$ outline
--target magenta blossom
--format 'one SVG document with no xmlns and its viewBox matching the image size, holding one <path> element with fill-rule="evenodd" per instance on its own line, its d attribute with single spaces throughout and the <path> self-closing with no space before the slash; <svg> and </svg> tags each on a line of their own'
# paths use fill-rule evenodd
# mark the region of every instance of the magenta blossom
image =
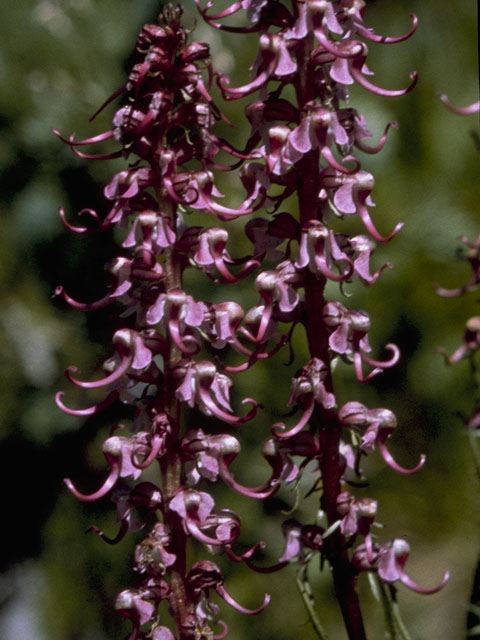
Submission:
<svg viewBox="0 0 480 640">
<path fill-rule="evenodd" d="M 117 598 L 116 609 L 131 622 L 130 640 L 215 640 L 228 634 L 216 596 L 242 614 L 259 615 L 270 602 L 268 593 L 250 610 L 230 595 L 219 567 L 202 556 L 207 553 L 266 574 L 296 563 L 302 576 L 315 555 L 328 565 L 349 640 L 366 640 L 357 585 L 358 571 L 374 572 L 386 583 L 400 582 L 426 593 L 403 572 L 409 548 L 401 541 L 377 542 L 372 533 L 377 513 L 377 500 L 350 494 L 348 484 L 363 485 L 359 461 L 377 448 L 388 465 L 402 474 L 414 473 L 423 465 L 424 456 L 413 469 L 404 469 L 392 457 L 385 443 L 396 427 L 396 417 L 387 409 L 368 409 L 359 402 L 347 401 L 339 408 L 337 359 L 349 364 L 362 385 L 398 362 L 401 351 L 389 342 L 385 360 L 371 357 L 369 314 L 337 301 L 351 285 L 373 286 L 390 263 L 372 264 L 375 247 L 395 239 L 403 224 L 399 222 L 384 236 L 381 212 L 372 219 L 374 178 L 357 155 L 380 153 L 395 122 L 383 123 L 384 133 L 373 143 L 365 118 L 349 102 L 349 87 L 355 84 L 381 98 L 405 96 L 416 85 L 417 73 L 411 71 L 408 87 L 397 89 L 379 88 L 367 63 L 369 43 L 391 44 L 407 40 L 416 29 L 416 17 L 405 35 L 382 37 L 364 24 L 364 0 L 295 0 L 287 6 L 279 0 L 237 0 L 216 9 L 212 0 L 198 10 L 209 26 L 234 34 L 254 34 L 258 47 L 248 80 L 236 87 L 225 74 L 214 70 L 207 43 L 190 41 L 178 7 L 166 5 L 156 24 L 145 25 L 139 34 L 126 81 L 93 116 L 121 96 L 110 130 L 82 139 L 57 135 L 82 159 L 102 160 L 123 157 L 129 161 L 105 186 L 106 213 L 81 209 L 82 224 L 70 224 L 63 208 L 60 213 L 64 226 L 73 233 L 114 232 L 122 247 L 106 266 L 108 289 L 97 301 L 76 301 L 60 284 L 55 293 L 70 307 L 87 312 L 108 307 L 113 324 L 113 352 L 90 381 L 69 367 L 65 377 L 84 391 L 99 389 L 104 393 L 85 408 L 70 409 L 59 392 L 56 404 L 70 416 L 95 416 L 114 404 L 117 412 L 126 412 L 123 429 L 113 428 L 102 447 L 109 468 L 99 489 L 82 494 L 69 478 L 65 482 L 74 495 L 87 503 L 111 495 L 120 526 L 113 538 L 94 526 L 90 528 L 112 545 L 131 531 L 145 530 L 135 547 L 133 568 L 137 576 L 136 587 L 124 590 Z M 309 523 L 290 518 L 283 524 L 285 547 L 273 564 L 265 567 L 257 556 L 266 543 L 243 544 L 241 516 L 211 496 L 211 484 L 218 482 L 246 498 L 265 501 L 281 490 L 282 500 L 290 500 L 289 488 L 296 492 L 294 511 L 306 495 L 319 498 Z M 243 428 L 262 429 L 254 423 L 260 411 L 271 411 L 273 403 L 239 395 L 234 383 L 245 373 L 268 358 L 277 376 L 293 367 L 285 421 L 269 417 L 261 451 L 266 464 L 262 483 L 242 482 Z M 229 101 L 247 97 L 248 138 L 235 146 L 221 135 L 219 125 L 231 125 L 214 100 L 214 92 Z M 110 140 L 114 148 L 108 153 L 93 154 L 89 147 Z M 452 357 L 455 361 L 468 353 L 477 337 L 469 335 L 466 345 Z M 470 256 L 475 278 L 467 287 L 476 285 L 477 258 Z M 304 598 L 311 615 L 313 607 L 311 595 Z M 172 617 L 171 623 L 163 624 L 164 612 Z"/>
</svg>

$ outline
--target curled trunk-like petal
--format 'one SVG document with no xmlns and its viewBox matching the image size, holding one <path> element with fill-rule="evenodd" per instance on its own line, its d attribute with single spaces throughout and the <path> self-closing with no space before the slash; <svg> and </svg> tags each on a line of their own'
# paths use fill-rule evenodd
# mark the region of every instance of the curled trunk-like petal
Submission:
<svg viewBox="0 0 480 640">
<path fill-rule="evenodd" d="M 417 83 L 418 79 L 418 75 L 416 71 L 411 72 L 410 75 L 411 82 L 409 86 L 404 89 L 396 90 L 389 90 L 378 87 L 372 83 L 363 75 L 362 70 L 365 60 L 361 58 L 355 58 L 349 65 L 350 72 L 356 82 L 363 88 L 372 93 L 385 97 L 399 97 L 407 94 L 413 90 Z"/>
<path fill-rule="evenodd" d="M 234 478 L 224 458 L 220 456 L 219 461 L 219 475 L 226 484 L 240 494 L 255 499 L 265 499 L 274 495 L 280 487 L 280 483 L 279 479 L 273 477 L 265 484 L 255 488 L 248 488 L 238 483 Z"/>
<path fill-rule="evenodd" d="M 63 142 L 73 147 L 76 146 L 81 146 L 93 144 L 107 140 L 114 136 L 112 131 L 108 131 L 88 139 L 81 140 L 77 141 L 73 135 L 68 139 L 63 137 L 58 130 L 52 129 L 53 133 Z"/>
<path fill-rule="evenodd" d="M 113 137 L 113 131 L 108 131 L 88 139 L 76 141 L 73 134 L 68 140 L 62 136 L 58 130 L 52 129 L 53 133 L 64 143 L 69 145 L 75 155 L 83 159 L 96 160 L 114 159 L 123 156 L 123 150 L 119 149 L 118 151 L 104 154 L 86 154 L 78 150 L 77 147 L 93 144 L 107 140 Z"/>
<path fill-rule="evenodd" d="M 440 584 L 435 587 L 430 589 L 426 589 L 417 584 L 405 573 L 404 568 L 409 555 L 409 546 L 403 539 L 395 539 L 381 548 L 377 558 L 378 572 L 380 577 L 388 582 L 399 580 L 407 587 L 419 593 L 427 595 L 435 593 L 442 589 L 449 580 L 449 571 L 445 572 L 444 576 Z"/>
<path fill-rule="evenodd" d="M 363 143 L 360 139 L 356 138 L 355 141 L 355 146 L 365 153 L 370 154 L 375 154 L 380 152 L 383 148 L 386 142 L 387 138 L 388 132 L 391 127 L 396 128 L 398 127 L 398 123 L 395 121 L 390 121 L 387 125 L 379 141 L 376 146 L 372 147 Z"/>
<path fill-rule="evenodd" d="M 112 390 L 103 401 L 84 409 L 75 410 L 68 407 L 63 403 L 62 399 L 64 395 L 64 392 L 58 392 L 55 397 L 55 401 L 58 407 L 65 413 L 69 415 L 81 417 L 96 415 L 107 408 L 117 400 L 119 396 L 118 391 Z"/>
<path fill-rule="evenodd" d="M 86 495 L 81 493 L 76 489 L 71 480 L 67 478 L 64 481 L 66 485 L 76 498 L 83 502 L 93 502 L 107 495 L 119 479 L 120 475 L 120 464 L 116 461 L 114 461 L 109 474 L 103 485 L 94 493 Z"/>
<path fill-rule="evenodd" d="M 258 361 L 268 359 L 275 355 L 289 340 L 289 336 L 281 336 L 276 345 L 271 351 L 267 352 L 262 350 L 265 345 L 260 345 L 259 349 L 250 353 L 249 361 L 237 366 L 233 366 L 227 365 L 224 369 L 228 372 L 237 373 L 248 369 Z M 246 350 L 241 352 L 246 354 Z"/>
<path fill-rule="evenodd" d="M 142 447 L 138 447 L 138 451 L 134 450 L 132 452 L 132 461 L 133 465 L 139 469 L 144 469 L 148 468 L 157 457 L 165 445 L 163 438 L 157 435 L 153 437 L 151 445 L 150 450 L 147 454 L 142 461 L 138 461 L 135 456 L 142 453 L 141 448 Z"/>
<path fill-rule="evenodd" d="M 305 404 L 303 413 L 298 423 L 293 427 L 287 431 L 285 431 L 286 426 L 282 423 L 277 423 L 273 425 L 271 430 L 272 434 L 281 439 L 285 438 L 289 438 L 299 433 L 306 425 L 312 416 L 315 405 L 315 401 L 313 392 Z"/>
<path fill-rule="evenodd" d="M 205 534 L 201 529 L 198 524 L 192 520 L 188 519 L 185 522 L 185 526 L 192 536 L 196 538 L 200 542 L 207 545 L 215 547 L 222 547 L 235 541 L 238 537 L 238 532 L 234 533 L 231 537 L 225 540 L 211 537 Z"/>
<path fill-rule="evenodd" d="M 228 269 L 224 261 L 218 255 L 214 255 L 216 267 L 223 279 L 218 281 L 222 284 L 227 283 L 235 284 L 247 276 L 260 266 L 260 262 L 254 259 L 248 261 L 237 274 L 232 274 Z"/>
<path fill-rule="evenodd" d="M 245 608 L 241 605 L 233 598 L 228 593 L 222 583 L 216 586 L 216 590 L 219 596 L 233 608 L 241 613 L 249 615 L 257 615 L 263 611 L 268 605 L 270 601 L 270 594 L 265 594 L 263 603 L 258 608 L 253 610 Z"/>
<path fill-rule="evenodd" d="M 63 207 L 59 207 L 59 214 L 62 222 L 66 229 L 71 232 L 82 235 L 88 235 L 99 231 L 102 225 L 97 213 L 92 209 L 83 209 L 77 214 L 80 215 L 87 214 L 92 217 L 98 227 L 95 229 L 90 229 L 86 227 L 77 227 L 72 225 L 66 220 L 65 211 Z"/>
<path fill-rule="evenodd" d="M 105 533 L 96 526 L 92 525 L 88 527 L 87 532 L 93 531 L 103 539 L 107 544 L 111 545 L 115 545 L 119 543 L 125 536 L 129 529 L 129 525 L 126 520 L 122 520 L 119 531 L 118 531 L 117 535 L 113 538 L 108 537 Z"/>
<path fill-rule="evenodd" d="M 114 100 L 121 95 L 127 91 L 127 85 L 123 85 L 115 91 L 96 111 L 90 118 L 89 121 L 91 122 Z"/>
<path fill-rule="evenodd" d="M 337 161 L 329 147 L 323 146 L 321 149 L 321 153 L 324 158 L 327 162 L 329 166 L 346 175 L 353 174 L 360 169 L 360 164 L 357 159 L 352 156 L 347 156 L 342 159 L 346 162 L 353 162 L 353 165 L 349 168 Z"/>
<path fill-rule="evenodd" d="M 262 60 L 262 68 L 253 81 L 241 87 L 232 88 L 228 87 L 229 81 L 223 74 L 218 74 L 217 78 L 217 82 L 222 93 L 226 99 L 237 99 L 252 93 L 263 86 L 274 73 L 278 63 L 281 52 L 279 44 L 280 36 L 264 34 L 260 35 L 260 48 Z"/>
<path fill-rule="evenodd" d="M 376 442 L 379 450 L 385 462 L 395 471 L 404 475 L 410 475 L 415 473 L 421 469 L 425 462 L 426 458 L 425 454 L 421 454 L 419 461 L 415 467 L 408 469 L 398 464 L 388 450 L 385 443 L 386 440 L 390 434 L 389 429 L 380 429 Z"/>
<path fill-rule="evenodd" d="M 323 48 L 333 54 L 336 58 L 353 59 L 365 54 L 366 46 L 361 42 L 350 40 L 346 41 L 342 41 L 338 44 L 333 44 L 326 36 L 322 29 L 315 29 L 315 36 Z"/>
<path fill-rule="evenodd" d="M 412 26 L 408 32 L 400 36 L 393 37 L 389 36 L 381 36 L 373 32 L 373 29 L 367 28 L 360 22 L 355 21 L 355 31 L 364 38 L 375 43 L 388 44 L 400 43 L 410 38 L 416 30 L 418 23 L 418 17 L 414 14 L 410 14 L 412 22 Z"/>
<path fill-rule="evenodd" d="M 215 403 L 207 390 L 201 387 L 200 386 L 199 391 L 200 397 L 204 405 L 208 408 L 212 415 L 223 421 L 238 427 L 254 418 L 260 406 L 256 402 L 256 401 L 250 398 L 246 398 L 242 400 L 242 404 L 252 404 L 252 409 L 243 417 L 236 416 L 228 413 L 222 409 Z"/>
<path fill-rule="evenodd" d="M 272 317 L 273 307 L 273 300 L 267 300 L 265 305 L 263 308 L 263 312 L 261 316 L 257 334 L 253 340 L 255 342 L 260 344 L 265 340 L 267 332 L 270 326 Z"/>
<path fill-rule="evenodd" d="M 91 382 L 78 380 L 71 375 L 71 372 L 76 372 L 78 367 L 72 366 L 68 367 L 65 373 L 68 380 L 77 386 L 87 389 L 99 388 L 103 386 L 107 386 L 118 380 L 125 374 L 131 365 L 133 360 L 133 354 L 124 354 L 120 361 L 117 368 L 109 375 L 99 380 Z"/>
<path fill-rule="evenodd" d="M 381 369 L 389 368 L 395 366 L 398 362 L 400 358 L 400 351 L 397 345 L 393 343 L 389 343 L 385 345 L 385 348 L 392 352 L 392 356 L 388 360 L 384 361 L 375 360 L 368 356 L 364 353 L 362 353 L 362 360 L 373 367 L 377 367 Z"/>
<path fill-rule="evenodd" d="M 434 594 L 438 592 L 444 588 L 448 582 L 450 578 L 450 573 L 447 569 L 444 574 L 442 581 L 436 586 L 431 588 L 427 588 L 423 587 L 412 580 L 409 576 L 402 572 L 399 577 L 400 581 L 408 588 L 418 593 L 425 595 L 430 595 Z"/>
<path fill-rule="evenodd" d="M 364 225 L 373 238 L 380 243 L 384 243 L 388 242 L 403 228 L 404 224 L 403 222 L 397 223 L 392 232 L 387 236 L 382 236 L 377 230 L 371 219 L 367 208 L 365 204 L 365 199 L 357 196 L 354 193 L 354 200 L 357 206 L 358 213 Z"/>
<path fill-rule="evenodd" d="M 73 308 L 77 310 L 88 311 L 92 311 L 104 308 L 109 305 L 112 301 L 110 294 L 107 295 L 91 303 L 82 303 L 75 300 L 70 296 L 66 293 L 62 286 L 56 287 L 54 295 L 56 296 L 61 295 L 66 302 Z"/>
<path fill-rule="evenodd" d="M 192 336 L 188 335 L 182 336 L 181 333 L 178 320 L 177 318 L 173 318 L 169 320 L 168 325 L 169 332 L 173 340 L 176 345 L 184 355 L 191 356 L 196 355 L 201 349 L 200 345 L 196 339 Z M 187 347 L 187 342 L 191 343 L 193 346 L 190 350 L 188 346 Z"/>
<path fill-rule="evenodd" d="M 217 620 L 216 623 L 221 626 L 223 630 L 220 634 L 217 634 L 213 635 L 213 640 L 222 640 L 228 635 L 228 631 L 229 629 L 227 624 L 222 620 Z M 174 640 L 173 636 L 172 635 L 172 640 Z"/>
<path fill-rule="evenodd" d="M 379 374 L 384 372 L 382 367 L 376 367 L 365 376 L 363 370 L 363 366 L 364 354 L 359 352 L 360 351 L 355 351 L 353 355 L 354 367 L 356 376 L 358 381 L 363 384 L 369 381 Z"/>
<path fill-rule="evenodd" d="M 451 111 L 459 115 L 471 115 L 480 111 L 480 100 L 465 107 L 456 107 L 450 103 L 446 94 L 440 94 L 440 99 L 447 107 Z"/>
<path fill-rule="evenodd" d="M 404 567 L 408 559 L 410 549 L 408 543 L 402 539 L 395 539 L 379 545 L 373 545 L 372 549 L 368 550 L 366 545 L 361 545 L 355 549 L 352 558 L 352 564 L 359 570 L 369 571 L 376 570 L 380 579 L 387 583 L 392 583 L 399 581 L 409 588 L 418 593 L 426 595 L 434 594 L 443 588 L 451 577 L 447 570 L 440 584 L 432 588 L 425 588 L 419 585 L 410 578 L 405 572 Z"/>
</svg>

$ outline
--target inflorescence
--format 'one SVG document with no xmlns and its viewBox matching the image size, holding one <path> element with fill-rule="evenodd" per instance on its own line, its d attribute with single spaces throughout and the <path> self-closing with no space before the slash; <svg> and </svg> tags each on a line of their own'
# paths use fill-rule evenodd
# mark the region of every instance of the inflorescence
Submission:
<svg viewBox="0 0 480 640">
<path fill-rule="evenodd" d="M 293 0 L 290 9 L 277 0 L 244 0 L 214 13 L 212 0 L 198 10 L 208 25 L 231 33 L 258 33 L 259 48 L 249 83 L 234 88 L 226 76 L 212 69 L 208 44 L 190 41 L 178 8 L 167 6 L 156 25 L 145 25 L 137 40 L 134 62 L 127 81 L 111 98 L 124 97 L 109 131 L 85 140 L 59 137 L 82 159 L 126 158 L 129 166 L 115 175 L 103 191 L 110 210 L 103 216 L 91 209 L 81 210 L 85 226 L 74 226 L 62 208 L 61 217 L 68 230 L 81 235 L 118 229 L 123 235 L 121 252 L 106 265 L 110 286 L 105 296 L 94 302 L 77 302 L 60 285 L 55 292 L 74 308 L 87 311 L 113 305 L 124 324 L 112 337 L 113 353 L 103 364 L 104 374 L 96 381 L 84 381 L 73 366 L 65 372 L 70 382 L 83 389 L 104 389 L 104 399 L 85 409 L 71 409 L 59 392 L 56 404 L 69 415 L 92 416 L 117 402 L 135 408 L 131 429 L 116 424 L 102 447 L 110 471 L 103 485 L 92 494 L 83 494 L 74 479 L 65 482 L 75 497 L 89 503 L 111 494 L 120 524 L 114 539 L 92 526 L 103 539 L 113 544 L 144 526 L 138 515 L 147 512 L 155 523 L 136 547 L 133 567 L 140 577 L 138 585 L 119 594 L 115 608 L 133 624 L 129 639 L 186 640 L 227 636 L 213 593 L 244 614 L 259 614 L 270 601 L 266 594 L 254 610 L 247 609 L 228 594 L 220 568 L 209 559 L 187 566 L 186 543 L 193 539 L 209 550 L 261 572 L 275 571 L 294 561 L 304 566 L 316 554 L 329 562 L 349 638 L 366 637 L 355 587 L 360 572 L 371 572 L 388 586 L 398 581 L 421 593 L 434 593 L 447 582 L 448 572 L 438 586 L 428 589 L 415 584 L 404 571 L 410 547 L 402 538 L 380 542 L 372 532 L 378 502 L 349 492 L 362 475 L 361 460 L 376 449 L 391 468 L 403 474 L 413 473 L 423 465 L 424 455 L 412 469 L 398 465 L 385 444 L 398 423 L 394 414 L 386 408 L 371 409 L 354 400 L 337 407 L 332 370 L 336 359 L 351 364 L 361 385 L 396 364 L 401 354 L 396 345 L 388 344 L 385 360 L 375 356 L 369 341 L 370 315 L 325 297 L 326 282 L 339 283 L 340 290 L 355 279 L 370 287 L 390 265 L 370 266 L 376 243 L 386 243 L 400 231 L 401 223 L 384 236 L 370 215 L 374 177 L 363 169 L 354 152 L 380 153 L 395 122 L 389 123 L 379 141 L 373 144 L 364 117 L 348 104 L 348 87 L 354 83 L 381 97 L 400 97 L 412 90 L 418 77 L 414 71 L 405 89 L 389 90 L 376 86 L 366 62 L 369 43 L 393 44 L 408 39 L 416 29 L 416 16 L 405 36 L 382 37 L 363 24 L 363 0 Z M 271 473 L 260 487 L 245 487 L 236 480 L 230 466 L 241 453 L 240 429 L 265 409 L 258 398 L 245 398 L 234 409 L 231 393 L 235 376 L 282 351 L 293 353 L 293 335 L 304 327 L 310 359 L 299 363 L 287 401 L 292 423 L 274 423 L 261 451 Z M 284 485 L 295 485 L 308 463 L 313 463 L 322 487 L 323 523 L 305 524 L 291 518 L 284 524 L 285 548 L 274 567 L 260 567 L 255 557 L 263 542 L 239 552 L 240 516 L 228 509 L 217 508 L 207 488 L 219 480 L 238 493 L 258 501 L 270 498 Z M 258 304 L 246 310 L 235 300 L 214 303 L 198 299 L 185 285 L 184 273 L 192 268 L 235 297 L 235 285 L 246 278 L 258 293 Z M 214 84 L 227 102 L 255 94 L 245 111 L 251 128 L 245 146 L 239 150 L 214 131 L 219 120 L 229 123 L 212 97 Z M 216 175 L 232 171 L 245 192 L 236 206 L 218 188 Z M 230 241 L 232 221 L 245 220 L 244 232 L 252 247 L 248 256 L 236 256 Z M 118 150 L 93 156 L 81 149 L 112 138 Z M 341 230 L 342 219 L 357 216 L 361 231 L 352 237 Z M 223 22 L 245 10 L 248 26 L 231 26 Z M 161 604 L 165 602 L 174 620 L 174 632 L 162 622 Z M 208 418 L 199 429 L 185 420 L 198 411 Z M 143 471 L 152 466 L 158 470 L 158 483 L 142 480 Z M 284 211 L 284 202 L 295 194 L 299 212 Z M 203 213 L 203 226 L 188 225 L 191 212 Z M 222 362 L 226 348 L 236 352 L 237 364 Z"/>
</svg>

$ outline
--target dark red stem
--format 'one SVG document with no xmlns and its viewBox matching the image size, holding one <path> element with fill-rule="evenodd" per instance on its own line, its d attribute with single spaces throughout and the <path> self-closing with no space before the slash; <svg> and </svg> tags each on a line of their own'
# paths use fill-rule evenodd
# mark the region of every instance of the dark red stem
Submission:
<svg viewBox="0 0 480 640">
<path fill-rule="evenodd" d="M 335 410 L 329 410 L 317 405 L 310 422 L 320 439 L 320 464 L 323 492 L 322 507 L 326 514 L 329 527 L 340 518 L 337 509 L 337 499 L 342 490 L 341 485 L 342 466 L 339 452 L 341 429 Z M 357 577 L 352 568 L 343 535 L 338 529 L 325 539 L 324 553 L 332 568 L 334 587 L 343 617 L 349 640 L 366 640 L 366 636 L 356 587 Z M 325 277 L 318 277 L 308 270 L 305 283 L 305 303 L 304 324 L 311 358 L 319 358 L 327 366 L 328 372 L 324 385 L 327 392 L 334 393 L 329 349 L 327 328 L 321 322 L 323 308 L 325 304 L 324 292 L 326 281 Z M 314 150 L 304 156 L 298 165 L 297 186 L 301 227 L 305 225 L 311 220 L 321 220 L 322 216 L 318 202 L 318 195 L 320 188 L 319 152 Z M 314 65 L 311 60 L 312 43 L 310 37 L 297 55 L 299 74 L 296 90 L 299 110 L 301 112 L 307 102 L 315 98 Z"/>
<path fill-rule="evenodd" d="M 181 410 L 180 403 L 176 398 L 176 389 L 179 383 L 175 379 L 175 369 L 182 358 L 182 354 L 167 331 L 167 353 L 165 360 L 164 382 L 159 398 L 162 410 L 167 414 L 171 428 L 166 445 L 166 454 L 161 458 L 162 480 L 164 507 L 164 521 L 171 533 L 171 543 L 170 552 L 176 555 L 176 560 L 172 566 L 168 567 L 172 597 L 170 601 L 171 612 L 177 626 L 178 640 L 186 640 L 190 637 L 186 630 L 186 624 L 190 611 L 190 604 L 185 584 L 186 572 L 187 539 L 180 517 L 168 507 L 169 502 L 182 486 L 182 465 L 179 451 Z M 182 289 L 182 272 L 180 262 L 174 247 L 165 249 L 165 280 L 167 290 Z M 163 194 L 159 193 L 159 202 L 162 206 L 163 211 L 170 211 L 171 228 L 175 231 L 175 207 L 170 203 L 168 198 L 161 199 Z"/>
</svg>

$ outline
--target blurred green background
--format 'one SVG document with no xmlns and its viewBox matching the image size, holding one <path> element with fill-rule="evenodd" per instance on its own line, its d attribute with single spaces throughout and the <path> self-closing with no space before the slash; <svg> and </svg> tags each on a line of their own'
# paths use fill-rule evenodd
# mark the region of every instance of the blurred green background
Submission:
<svg viewBox="0 0 480 640">
<path fill-rule="evenodd" d="M 82 372 L 92 371 L 108 354 L 112 328 L 108 311 L 89 315 L 72 312 L 50 296 L 60 282 L 79 300 L 100 298 L 105 288 L 103 265 L 116 252 L 114 240 L 106 236 L 79 238 L 65 232 L 57 211 L 62 204 L 70 214 L 86 206 L 103 210 L 102 188 L 120 164 L 82 162 L 51 134 L 51 127 L 86 138 L 107 129 L 115 107 L 111 106 L 91 125 L 87 119 L 123 81 L 138 30 L 144 22 L 154 21 L 161 5 L 155 0 L 21 0 L 3 3 L 0 12 L 0 179 L 2 232 L 0 236 L 0 471 L 3 511 L 3 542 L 0 548 L 0 637 L 5 640 L 102 640 L 126 637 L 127 628 L 111 610 L 117 593 L 133 583 L 130 568 L 133 539 L 112 548 L 84 532 L 91 522 L 111 532 L 117 528 L 111 504 L 81 505 L 63 488 L 62 477 L 71 476 L 83 487 L 100 482 L 104 466 L 101 444 L 118 417 L 114 413 L 84 421 L 63 415 L 52 402 L 55 391 L 64 389 L 72 406 L 82 406 L 86 399 L 69 387 L 62 373 L 67 365 L 75 363 Z M 414 464 L 422 451 L 428 455 L 426 467 L 413 477 L 399 477 L 376 457 L 367 466 L 371 484 L 363 494 L 379 498 L 380 537 L 406 537 L 412 548 L 407 572 L 424 586 L 434 586 L 449 568 L 453 578 L 443 592 L 427 598 L 399 588 L 399 599 L 412 637 L 418 640 L 456 640 L 465 637 L 465 620 L 474 569 L 480 552 L 479 487 L 461 417 L 471 411 L 476 393 L 465 361 L 448 370 L 435 348 L 443 344 L 450 353 L 461 343 L 465 319 L 479 312 L 476 293 L 460 299 L 440 299 L 433 291 L 432 282 L 455 288 L 471 276 L 467 264 L 454 257 L 461 233 L 475 239 L 480 229 L 479 155 L 470 132 L 478 129 L 478 117 L 461 118 L 445 110 L 436 93 L 445 91 L 457 106 L 478 100 L 476 3 L 472 0 L 367 1 L 366 23 L 382 34 L 396 35 L 409 29 L 409 11 L 417 14 L 420 23 L 415 36 L 405 44 L 370 47 L 369 65 L 379 86 L 398 88 L 407 85 L 409 71 L 417 69 L 421 80 L 412 95 L 388 101 L 355 89 L 350 103 L 364 113 L 376 140 L 389 120 L 399 121 L 381 155 L 362 158 L 363 167 L 376 175 L 373 216 L 380 231 L 387 234 L 399 219 L 407 225 L 394 241 L 377 249 L 374 264 L 395 263 L 371 289 L 352 287 L 350 305 L 368 310 L 372 320 L 371 344 L 378 355 L 384 342 L 395 341 L 404 354 L 400 366 L 360 388 L 346 368 L 340 368 L 336 379 L 339 403 L 354 398 L 372 407 L 387 406 L 396 412 L 400 425 L 389 447 L 405 466 Z M 267 612 L 252 619 L 223 608 L 234 639 L 290 640 L 314 638 L 295 586 L 293 568 L 277 576 L 259 576 L 239 566 L 230 568 L 220 559 L 229 591 L 247 606 L 257 606 L 265 590 L 273 595 Z M 243 428 L 244 452 L 235 467 L 235 474 L 249 484 L 263 481 L 268 472 L 257 448 L 268 436 L 269 425 L 285 411 L 291 372 L 279 357 L 238 377 L 238 394 L 253 393 L 270 411 L 256 423 Z M 283 539 L 278 526 L 296 497 L 286 491 L 262 505 L 217 491 L 218 505 L 235 509 L 244 518 L 244 543 L 267 540 L 267 563 L 281 552 Z M 255 37 L 221 36 L 199 23 L 193 38 L 211 42 L 215 67 L 240 80 L 256 54 Z M 320 576 L 315 562 L 310 571 L 317 595 L 317 609 L 334 640 L 344 639 L 327 572 Z M 367 602 L 369 639 L 382 639 L 381 615 L 361 583 Z M 308 523 L 315 519 L 316 496 L 301 505 L 293 516 Z M 229 117 L 245 122 L 242 103 L 226 108 Z M 219 295 L 195 280 L 196 298 Z M 196 23 L 195 8 L 186 4 L 186 23 Z"/>
</svg>

